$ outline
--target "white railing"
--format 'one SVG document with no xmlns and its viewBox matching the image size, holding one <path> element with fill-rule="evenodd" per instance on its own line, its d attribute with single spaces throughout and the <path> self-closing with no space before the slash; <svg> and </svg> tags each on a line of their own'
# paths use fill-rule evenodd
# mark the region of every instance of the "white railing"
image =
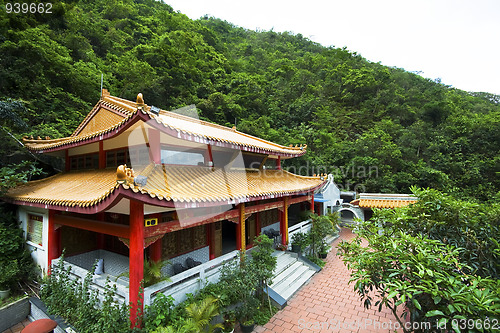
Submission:
<svg viewBox="0 0 500 333">
<path fill-rule="evenodd" d="M 312 219 L 308 219 L 308 220 L 303 221 L 294 225 L 289 227 L 288 232 L 289 236 L 289 240 L 291 240 L 293 235 L 294 234 L 298 232 L 305 233 L 309 232 L 311 230 L 312 226 Z"/>
<path fill-rule="evenodd" d="M 144 304 L 149 305 L 153 303 L 154 299 L 158 293 L 162 293 L 168 296 L 173 296 L 175 304 L 179 304 L 187 298 L 185 294 L 194 293 L 201 289 L 208 283 L 215 283 L 219 280 L 220 274 L 220 266 L 238 256 L 238 251 L 236 250 L 231 252 L 180 273 L 175 275 L 170 278 L 171 281 L 164 281 L 146 288 L 144 290 Z"/>
<path fill-rule="evenodd" d="M 187 299 L 186 294 L 191 293 L 195 293 L 209 283 L 215 283 L 219 280 L 220 274 L 220 267 L 225 263 L 233 259 L 238 256 L 238 250 L 234 251 L 170 277 L 170 281 L 164 281 L 148 287 L 144 289 L 144 305 L 151 305 L 158 293 L 162 293 L 168 296 L 172 296 L 176 305 Z M 128 281 L 124 278 L 117 278 L 111 275 L 105 273 L 101 275 L 94 275 L 90 287 L 93 290 L 99 290 L 100 299 L 102 302 L 108 276 L 112 287 L 116 285 L 115 301 L 119 303 L 129 303 L 129 294 Z M 89 271 L 76 265 L 64 261 L 64 268 L 71 267 L 70 272 L 70 277 L 73 281 L 79 279 L 83 284 L 83 280 L 87 275 Z M 54 259 L 52 264 L 56 266 L 60 259 Z"/>
<path fill-rule="evenodd" d="M 90 285 L 91 290 L 97 290 L 99 293 L 99 298 L 102 302 L 105 292 L 107 279 L 109 276 L 109 286 L 116 286 L 116 292 L 114 298 L 116 302 L 121 304 L 129 302 L 129 296 L 128 281 L 122 278 L 117 278 L 114 276 L 105 273 L 101 275 L 94 275 L 92 279 L 92 283 Z M 69 277 L 73 280 L 80 280 L 83 284 L 83 281 L 87 275 L 89 271 L 74 264 L 64 261 L 63 264 L 65 269 L 71 268 L 69 272 Z M 60 258 L 52 260 L 52 266 L 56 266 L 61 259 Z"/>
</svg>

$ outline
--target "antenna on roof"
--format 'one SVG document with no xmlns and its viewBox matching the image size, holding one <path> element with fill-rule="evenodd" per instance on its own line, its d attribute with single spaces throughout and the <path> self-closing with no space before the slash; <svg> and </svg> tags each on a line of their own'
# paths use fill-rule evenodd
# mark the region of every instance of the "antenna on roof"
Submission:
<svg viewBox="0 0 500 333">
<path fill-rule="evenodd" d="M 103 85 L 103 73 L 101 73 L 101 90 L 100 88 L 101 93 L 101 97 L 102 97 Z"/>
</svg>

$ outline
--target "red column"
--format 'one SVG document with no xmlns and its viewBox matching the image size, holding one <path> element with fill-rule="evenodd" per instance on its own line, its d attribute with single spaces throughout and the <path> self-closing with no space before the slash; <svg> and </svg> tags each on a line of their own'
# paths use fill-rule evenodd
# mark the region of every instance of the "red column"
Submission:
<svg viewBox="0 0 500 333">
<path fill-rule="evenodd" d="M 161 148 L 160 137 L 160 133 L 159 131 L 155 129 L 149 128 L 148 131 L 149 148 L 150 152 L 151 162 L 155 163 L 156 164 L 161 164 Z"/>
<path fill-rule="evenodd" d="M 311 198 L 310 207 L 311 213 L 314 213 L 314 193 L 311 194 Z"/>
<path fill-rule="evenodd" d="M 149 246 L 149 250 L 150 258 L 152 261 L 157 262 L 161 261 L 162 253 L 162 238 L 160 238 L 157 240 Z M 154 214 L 154 217 L 158 219 L 158 223 L 161 223 L 162 219 L 162 214 L 158 213 L 160 214 Z"/>
<path fill-rule="evenodd" d="M 47 256 L 47 264 L 48 272 L 50 275 L 52 260 L 59 257 L 60 249 L 59 243 L 60 239 L 60 231 L 56 230 L 54 220 L 55 210 L 49 210 L 48 217 L 48 233 Z"/>
<path fill-rule="evenodd" d="M 103 141 L 99 141 L 99 153 L 98 157 L 99 161 L 99 169 L 105 169 L 106 167 L 105 152 L 103 146 Z"/>
<path fill-rule="evenodd" d="M 129 298 L 131 306 L 130 309 L 130 319 L 132 328 L 141 325 L 140 319 L 137 315 L 142 315 L 143 309 L 143 295 L 139 295 L 141 283 L 143 279 L 144 253 L 144 210 L 143 203 L 134 200 L 130 200 L 130 236 L 129 259 Z"/>
<path fill-rule="evenodd" d="M 208 167 L 209 162 L 212 162 L 212 167 L 214 166 L 213 162 L 213 158 L 212 149 L 210 144 L 207 145 L 207 150 L 204 155 L 204 162 Z"/>
<path fill-rule="evenodd" d="M 276 161 L 276 168 L 277 170 L 281 170 L 281 158 L 279 155 L 278 158 Z"/>
</svg>

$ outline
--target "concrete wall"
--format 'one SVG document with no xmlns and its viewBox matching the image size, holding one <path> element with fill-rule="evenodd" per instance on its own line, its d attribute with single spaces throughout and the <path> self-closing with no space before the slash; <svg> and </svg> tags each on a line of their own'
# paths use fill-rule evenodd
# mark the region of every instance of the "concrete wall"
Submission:
<svg viewBox="0 0 500 333">
<path fill-rule="evenodd" d="M 27 241 L 28 248 L 36 264 L 40 267 L 42 274 L 45 274 L 47 271 L 48 256 L 47 252 L 48 236 L 48 210 L 39 208 L 23 206 L 19 206 L 18 211 L 18 218 L 21 223 L 21 226 L 24 232 L 24 236 L 26 240 L 27 234 L 27 228 L 28 214 L 32 214 L 42 216 L 43 218 L 42 246 L 31 242 Z"/>
</svg>

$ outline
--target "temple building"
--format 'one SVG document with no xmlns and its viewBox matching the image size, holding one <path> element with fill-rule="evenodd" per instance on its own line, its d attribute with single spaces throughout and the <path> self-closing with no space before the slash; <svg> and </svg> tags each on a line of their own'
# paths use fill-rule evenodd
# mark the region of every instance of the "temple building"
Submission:
<svg viewBox="0 0 500 333">
<path fill-rule="evenodd" d="M 314 209 L 314 192 L 325 184 L 326 176 L 305 177 L 289 173 L 281 168 L 281 161 L 306 154 L 306 146 L 283 146 L 222 126 L 203 121 L 180 113 L 170 112 L 145 104 L 141 93 L 135 102 L 112 96 L 104 89 L 101 98 L 71 136 L 58 139 L 23 139 L 30 152 L 55 156 L 65 160 L 65 171 L 50 177 L 26 183 L 12 189 L 6 195 L 6 200 L 18 205 L 18 215 L 35 260 L 44 272 L 49 272 L 51 264 L 65 250 L 65 260 L 82 268 L 86 260 L 104 259 L 104 271 L 114 276 L 120 275 L 118 263 L 122 262 L 122 270 L 128 271 L 125 302 L 132 302 L 131 318 L 134 323 L 139 299 L 140 284 L 143 277 L 144 260 L 170 260 L 169 275 L 178 274 L 190 266 L 208 263 L 231 252 L 251 248 L 254 237 L 263 232 L 274 232 L 278 241 L 284 244 L 288 244 L 289 206 L 293 212 Z"/>
</svg>

